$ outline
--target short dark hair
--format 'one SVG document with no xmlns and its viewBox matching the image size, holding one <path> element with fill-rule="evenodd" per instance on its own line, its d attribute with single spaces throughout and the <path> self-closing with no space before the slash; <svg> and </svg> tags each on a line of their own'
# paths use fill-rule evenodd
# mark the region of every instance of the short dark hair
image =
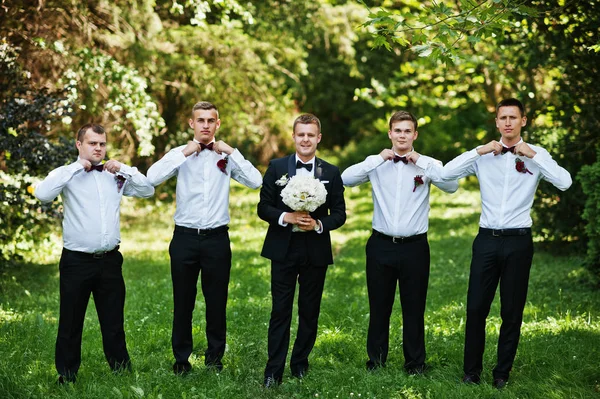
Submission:
<svg viewBox="0 0 600 399">
<path fill-rule="evenodd" d="M 293 126 L 293 131 L 295 134 L 295 128 L 297 124 L 313 124 L 317 125 L 319 133 L 321 132 L 321 123 L 320 121 L 315 115 L 311 114 L 302 114 L 295 119 Z"/>
<path fill-rule="evenodd" d="M 192 117 L 194 116 L 194 112 L 199 109 L 204 110 L 209 110 L 214 109 L 217 113 L 217 118 L 219 115 L 218 108 L 213 104 L 207 101 L 201 101 L 196 103 L 193 107 L 192 112 Z"/>
<path fill-rule="evenodd" d="M 496 107 L 496 115 L 498 112 L 499 108 L 507 106 L 515 106 L 519 108 L 522 117 L 525 114 L 524 109 L 524 107 L 521 101 L 515 98 L 508 98 L 499 102 Z"/>
<path fill-rule="evenodd" d="M 98 124 L 90 123 L 83 125 L 79 130 L 77 134 L 77 141 L 83 142 L 83 139 L 87 131 L 91 129 L 94 133 L 101 134 L 106 134 L 104 127 Z"/>
<path fill-rule="evenodd" d="M 389 127 L 391 131 L 393 123 L 401 121 L 411 121 L 413 122 L 415 131 L 416 131 L 418 127 L 418 123 L 416 117 L 411 113 L 407 111 L 396 111 L 391 117 L 389 121 Z"/>
</svg>

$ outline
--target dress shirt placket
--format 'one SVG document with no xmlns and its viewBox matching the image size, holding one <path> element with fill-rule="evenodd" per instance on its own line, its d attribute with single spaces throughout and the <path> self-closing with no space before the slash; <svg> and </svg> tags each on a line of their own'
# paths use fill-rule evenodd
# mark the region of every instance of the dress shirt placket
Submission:
<svg viewBox="0 0 600 399">
<path fill-rule="evenodd" d="M 107 202 L 105 198 L 105 194 L 102 189 L 102 181 L 104 172 L 98 172 L 92 171 L 93 176 L 98 194 L 100 210 L 99 214 L 100 218 L 101 230 L 101 249 L 107 249 L 108 243 L 108 235 L 109 235 L 107 223 Z"/>
<path fill-rule="evenodd" d="M 208 214 L 207 210 L 211 209 L 211 203 L 210 198 L 211 194 L 210 185 L 210 169 L 208 166 L 212 157 L 212 152 L 207 150 L 200 152 L 203 175 L 202 210 L 206 210 L 201 212 L 201 226 L 208 226 Z"/>
<path fill-rule="evenodd" d="M 395 195 L 393 203 L 394 203 L 393 224 L 391 227 L 395 232 L 400 225 L 401 208 L 405 201 L 401 201 L 404 181 L 403 177 L 405 172 L 404 170 L 407 166 L 402 162 L 398 162 L 392 166 L 395 170 L 396 174 L 395 179 L 396 186 Z"/>
<path fill-rule="evenodd" d="M 506 207 L 508 203 L 509 199 L 508 197 L 510 189 L 510 173 L 509 173 L 511 165 L 514 164 L 514 156 L 510 153 L 506 153 L 505 155 L 501 155 L 505 158 L 504 166 L 502 172 L 504 178 L 503 187 L 502 197 L 500 209 L 500 214 L 498 219 L 495 223 L 499 222 L 504 226 L 506 219 Z"/>
</svg>

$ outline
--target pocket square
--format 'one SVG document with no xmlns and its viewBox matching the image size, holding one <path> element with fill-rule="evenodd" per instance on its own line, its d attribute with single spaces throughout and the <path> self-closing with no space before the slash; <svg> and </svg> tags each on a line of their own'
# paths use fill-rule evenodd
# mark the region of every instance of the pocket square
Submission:
<svg viewBox="0 0 600 399">
<path fill-rule="evenodd" d="M 321 180 L 321 183 L 325 184 L 329 183 L 329 180 Z"/>
</svg>

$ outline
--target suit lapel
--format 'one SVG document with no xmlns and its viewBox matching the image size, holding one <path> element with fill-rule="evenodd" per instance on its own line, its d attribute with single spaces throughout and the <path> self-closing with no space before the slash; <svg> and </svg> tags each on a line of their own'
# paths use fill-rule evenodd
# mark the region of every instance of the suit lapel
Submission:
<svg viewBox="0 0 600 399">
<path fill-rule="evenodd" d="M 290 154 L 288 161 L 288 177 L 290 178 L 294 176 L 295 176 L 296 172 L 295 161 L 295 154 L 291 155 Z"/>
</svg>

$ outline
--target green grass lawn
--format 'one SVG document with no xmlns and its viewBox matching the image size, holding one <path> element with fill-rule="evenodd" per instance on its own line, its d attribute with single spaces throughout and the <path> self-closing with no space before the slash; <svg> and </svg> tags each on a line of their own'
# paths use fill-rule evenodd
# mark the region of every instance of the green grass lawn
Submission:
<svg viewBox="0 0 600 399">
<path fill-rule="evenodd" d="M 263 369 L 266 362 L 267 332 L 270 309 L 270 263 L 259 256 L 267 225 L 256 217 L 258 192 L 232 186 L 230 235 L 232 240 L 233 258 L 228 307 L 228 344 L 222 373 L 205 370 L 202 358 L 206 343 L 204 332 L 204 300 L 198 295 L 194 321 L 195 356 L 191 359 L 194 370 L 184 378 L 173 375 L 170 336 L 172 317 L 172 301 L 168 249 L 173 227 L 173 205 L 164 205 L 159 211 L 143 208 L 144 202 L 127 201 L 122 222 L 124 273 L 127 289 L 125 324 L 128 346 L 134 367 L 133 372 L 117 376 L 111 373 L 103 355 L 98 321 L 92 300 L 88 310 L 83 338 L 82 363 L 77 384 L 65 387 L 55 386 L 54 351 L 58 312 L 58 272 L 56 255 L 61 243 L 48 244 L 38 252 L 55 251 L 49 260 L 6 271 L 0 278 L 0 398 L 287 398 L 581 398 L 600 397 L 600 293 L 581 283 L 582 257 L 559 257 L 539 251 L 535 255 L 519 350 L 508 387 L 500 392 L 491 387 L 491 369 L 494 364 L 499 325 L 499 302 L 495 300 L 488 322 L 488 341 L 484 361 L 483 383 L 478 386 L 461 385 L 466 293 L 472 240 L 477 230 L 479 211 L 478 192 L 462 189 L 452 196 L 433 188 L 429 237 L 432 254 L 426 321 L 427 360 L 432 369 L 424 376 L 408 376 L 403 371 L 401 308 L 397 299 L 392 318 L 388 368 L 372 373 L 365 371 L 366 352 L 365 345 L 369 314 L 366 286 L 364 246 L 370 233 L 372 206 L 369 187 L 347 189 L 348 220 L 345 226 L 333 233 L 336 264 L 329 268 L 322 305 L 319 335 L 310 359 L 312 369 L 305 380 L 291 379 L 288 368 L 281 387 L 269 391 L 262 388 Z"/>
</svg>

